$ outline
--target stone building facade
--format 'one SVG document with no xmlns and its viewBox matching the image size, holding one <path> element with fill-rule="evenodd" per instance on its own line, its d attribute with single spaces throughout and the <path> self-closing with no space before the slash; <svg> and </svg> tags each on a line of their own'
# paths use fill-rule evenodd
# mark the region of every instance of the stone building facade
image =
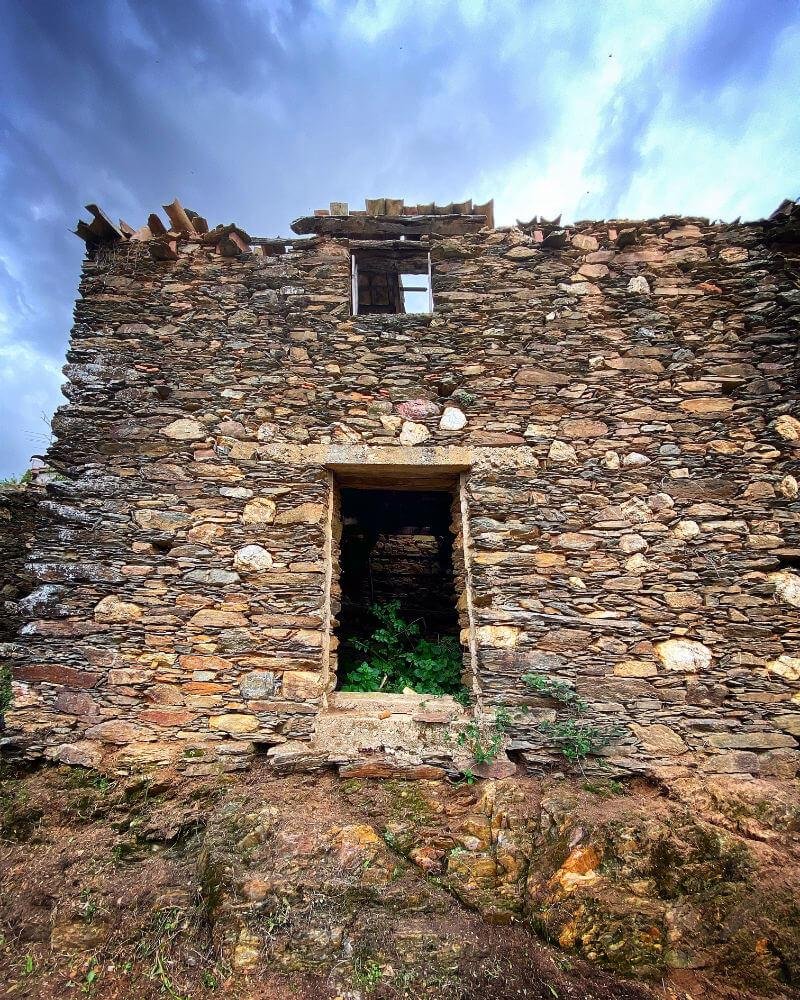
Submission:
<svg viewBox="0 0 800 1000">
<path fill-rule="evenodd" d="M 788 201 L 768 220 L 745 224 L 672 217 L 640 222 L 532 222 L 495 228 L 490 205 L 412 206 L 386 198 L 357 213 L 340 204 L 295 222 L 293 239 L 256 239 L 234 225 L 214 229 L 176 203 L 168 207 L 170 230 L 154 215 L 145 227 L 113 226 L 93 205 L 94 223 L 78 225 L 88 245 L 65 372 L 68 403 L 57 412 L 48 462 L 57 473 L 36 506 L 34 538 L 26 568 L 36 587 L 20 604 L 20 633 L 2 646 L 14 672 L 14 702 L 7 716 L 6 746 L 68 762 L 137 761 L 240 762 L 258 750 L 279 761 L 357 768 L 359 759 L 391 756 L 411 773 L 447 766 L 448 751 L 434 730 L 510 709 L 509 756 L 532 771 L 555 765 L 559 752 L 538 725 L 561 709 L 525 686 L 526 673 L 562 680 L 588 702 L 587 718 L 618 731 L 605 756 L 622 771 L 698 768 L 713 772 L 792 774 L 800 731 L 800 531 L 798 485 L 797 335 L 800 312 L 800 205 Z M 451 497 L 454 588 L 471 703 L 336 693 L 336 623 L 340 602 L 341 489 L 447 490 Z M 432 296 L 432 311 L 397 312 L 403 296 Z M 420 284 L 394 280 L 404 267 Z"/>
</svg>

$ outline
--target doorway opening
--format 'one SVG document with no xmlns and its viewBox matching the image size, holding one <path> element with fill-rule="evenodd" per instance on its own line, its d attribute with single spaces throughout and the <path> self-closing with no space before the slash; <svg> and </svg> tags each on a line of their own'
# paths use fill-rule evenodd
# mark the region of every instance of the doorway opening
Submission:
<svg viewBox="0 0 800 1000">
<path fill-rule="evenodd" d="M 399 489 L 342 487 L 338 494 L 341 537 L 339 549 L 340 579 L 340 608 L 336 632 L 338 640 L 337 690 L 397 694 L 412 691 L 418 694 L 451 695 L 466 704 L 468 692 L 459 633 L 459 615 L 457 609 L 453 524 L 459 511 L 457 497 L 452 489 Z"/>
</svg>

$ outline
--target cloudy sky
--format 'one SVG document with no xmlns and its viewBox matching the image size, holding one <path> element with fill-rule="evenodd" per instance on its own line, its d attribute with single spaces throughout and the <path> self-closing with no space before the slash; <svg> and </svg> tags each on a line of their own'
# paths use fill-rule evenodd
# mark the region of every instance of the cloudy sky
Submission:
<svg viewBox="0 0 800 1000">
<path fill-rule="evenodd" d="M 365 197 L 396 196 L 411 202 L 496 198 L 497 224 L 562 212 L 565 218 L 646 217 L 678 212 L 727 219 L 764 217 L 785 197 L 800 196 L 800 0 L 462 0 L 12 0 L 0 0 L 0 442 L 0 478 L 25 471 L 29 456 L 47 446 L 47 419 L 61 400 L 59 387 L 83 245 L 70 231 L 86 202 L 95 201 L 111 216 L 140 226 L 149 212 L 176 196 L 214 223 L 236 221 L 256 235 L 286 234 L 290 220 L 336 199 L 359 205 Z"/>
</svg>

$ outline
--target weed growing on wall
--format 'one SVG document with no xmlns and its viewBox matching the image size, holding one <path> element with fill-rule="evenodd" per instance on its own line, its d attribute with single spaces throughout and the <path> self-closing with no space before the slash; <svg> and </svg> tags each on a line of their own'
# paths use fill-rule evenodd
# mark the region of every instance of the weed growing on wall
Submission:
<svg viewBox="0 0 800 1000">
<path fill-rule="evenodd" d="M 13 476 L 0 479 L 0 490 L 3 489 L 12 488 L 27 484 L 31 482 L 33 477 L 31 471 L 29 470 L 18 477 Z"/>
<path fill-rule="evenodd" d="M 0 664 L 0 731 L 3 727 L 3 715 L 10 705 L 12 700 L 12 679 L 10 663 L 4 662 Z"/>
<path fill-rule="evenodd" d="M 461 679 L 462 661 L 460 645 L 455 637 L 447 636 L 435 641 L 424 638 L 420 624 L 401 617 L 399 601 L 372 605 L 370 612 L 377 626 L 366 639 L 352 637 L 344 645 L 340 660 L 341 689 L 345 691 L 384 691 L 390 693 L 400 693 L 407 687 L 417 692 L 438 695 L 461 695 L 464 691 Z"/>
<path fill-rule="evenodd" d="M 487 725 L 481 725 L 476 722 L 472 722 L 459 732 L 456 741 L 458 745 L 468 750 L 477 765 L 492 763 L 497 757 L 503 745 L 506 734 L 511 722 L 511 717 L 505 708 L 501 707 L 496 710 L 493 720 Z"/>
<path fill-rule="evenodd" d="M 546 720 L 539 723 L 538 728 L 541 733 L 548 737 L 566 759 L 579 767 L 587 757 L 598 755 L 621 736 L 623 731 L 620 727 L 596 725 L 579 719 L 588 710 L 588 703 L 566 682 L 540 674 L 526 674 L 522 678 L 527 687 L 536 694 L 558 702 L 570 717 L 551 721 Z"/>
</svg>

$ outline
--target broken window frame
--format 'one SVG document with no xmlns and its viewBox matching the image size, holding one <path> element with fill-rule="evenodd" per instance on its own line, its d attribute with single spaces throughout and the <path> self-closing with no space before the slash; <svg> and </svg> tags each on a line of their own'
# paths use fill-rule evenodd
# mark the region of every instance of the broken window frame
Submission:
<svg viewBox="0 0 800 1000">
<path fill-rule="evenodd" d="M 353 316 L 380 315 L 432 315 L 434 307 L 432 285 L 432 270 L 430 249 L 417 247 L 410 241 L 407 249 L 402 245 L 407 242 L 401 239 L 394 248 L 391 243 L 382 242 L 373 247 L 353 247 L 350 254 L 351 276 L 351 312 Z M 393 295 L 389 296 L 400 308 L 373 311 L 371 303 L 367 311 L 362 311 L 359 294 L 359 274 L 379 274 L 383 272 L 391 278 Z M 421 292 L 427 294 L 427 308 L 423 310 L 406 310 L 405 292 Z M 403 278 L 425 277 L 417 284 L 404 286 Z M 403 270 L 403 258 L 408 258 L 412 270 Z M 425 260 L 424 268 L 420 267 L 420 259 L 424 254 Z"/>
</svg>

